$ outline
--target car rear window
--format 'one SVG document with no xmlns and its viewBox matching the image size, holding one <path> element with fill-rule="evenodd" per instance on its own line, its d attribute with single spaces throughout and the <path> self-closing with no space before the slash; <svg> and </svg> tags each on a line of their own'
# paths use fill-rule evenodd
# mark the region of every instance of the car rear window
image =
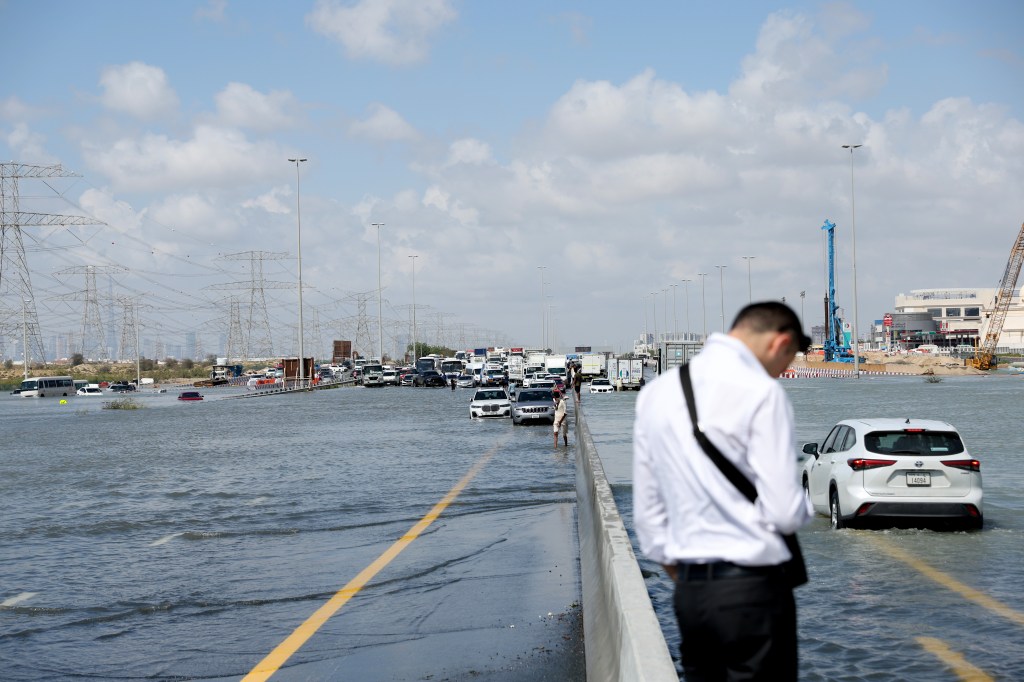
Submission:
<svg viewBox="0 0 1024 682">
<path fill-rule="evenodd" d="M 931 455 L 940 456 L 960 453 L 964 452 L 964 446 L 957 432 L 931 431 L 875 431 L 867 434 L 864 439 L 865 448 L 870 452 L 881 454 L 915 454 L 925 456 Z"/>
</svg>

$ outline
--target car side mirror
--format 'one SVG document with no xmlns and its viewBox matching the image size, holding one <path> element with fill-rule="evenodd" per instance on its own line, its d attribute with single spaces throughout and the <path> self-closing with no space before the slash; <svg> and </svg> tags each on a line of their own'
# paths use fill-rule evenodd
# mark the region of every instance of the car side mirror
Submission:
<svg viewBox="0 0 1024 682">
<path fill-rule="evenodd" d="M 807 455 L 811 455 L 817 458 L 818 454 L 818 444 L 815 442 L 804 444 L 802 448 L 803 453 Z"/>
</svg>

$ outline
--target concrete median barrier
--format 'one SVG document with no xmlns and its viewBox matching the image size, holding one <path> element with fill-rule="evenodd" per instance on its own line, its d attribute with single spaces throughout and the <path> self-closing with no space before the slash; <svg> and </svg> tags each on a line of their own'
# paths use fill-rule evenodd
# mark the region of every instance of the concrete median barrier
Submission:
<svg viewBox="0 0 1024 682">
<path fill-rule="evenodd" d="M 650 599 L 626 530 L 620 516 L 581 408 L 577 404 L 575 424 L 576 444 L 576 482 L 587 679 L 591 682 L 605 681 L 658 682 L 679 679 Z"/>
</svg>

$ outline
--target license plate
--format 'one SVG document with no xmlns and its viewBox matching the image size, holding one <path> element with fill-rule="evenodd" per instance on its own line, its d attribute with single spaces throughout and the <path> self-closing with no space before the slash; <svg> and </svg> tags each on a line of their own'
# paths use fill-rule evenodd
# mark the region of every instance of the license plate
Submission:
<svg viewBox="0 0 1024 682">
<path fill-rule="evenodd" d="M 907 486 L 930 486 L 930 472 L 907 472 Z"/>
</svg>

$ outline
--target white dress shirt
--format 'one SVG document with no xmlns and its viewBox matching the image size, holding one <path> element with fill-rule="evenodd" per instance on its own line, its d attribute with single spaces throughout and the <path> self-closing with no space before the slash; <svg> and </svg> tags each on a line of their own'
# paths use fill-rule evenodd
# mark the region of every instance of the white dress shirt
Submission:
<svg viewBox="0 0 1024 682">
<path fill-rule="evenodd" d="M 692 360 L 690 372 L 700 429 L 755 486 L 759 496 L 753 505 L 720 471 L 695 439 L 677 368 L 666 373 L 644 386 L 637 401 L 633 435 L 633 503 L 634 523 L 641 550 L 650 559 L 659 563 L 727 561 L 748 566 L 778 565 L 791 557 L 779 533 L 792 533 L 809 521 L 813 511 L 798 481 L 792 407 L 779 381 L 769 375 L 747 346 L 737 338 L 717 333 L 710 335 L 701 353 Z"/>
</svg>

